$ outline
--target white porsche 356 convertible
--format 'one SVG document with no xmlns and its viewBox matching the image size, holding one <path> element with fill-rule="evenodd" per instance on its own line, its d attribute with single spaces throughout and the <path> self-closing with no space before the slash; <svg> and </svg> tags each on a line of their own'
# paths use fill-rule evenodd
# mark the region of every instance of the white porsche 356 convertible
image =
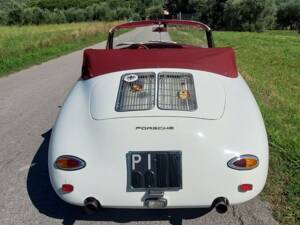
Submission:
<svg viewBox="0 0 300 225">
<path fill-rule="evenodd" d="M 228 204 L 237 204 L 250 200 L 261 192 L 266 181 L 268 166 L 268 143 L 264 124 L 260 111 L 252 94 L 244 80 L 237 70 L 234 53 L 231 48 L 215 48 L 211 30 L 208 26 L 199 22 L 171 20 L 151 21 L 152 20 L 121 24 L 110 30 L 106 49 L 88 49 L 84 51 L 82 75 L 65 101 L 52 132 L 48 160 L 51 183 L 58 196 L 68 203 L 85 207 L 90 210 L 96 210 L 103 207 L 138 208 L 162 208 L 215 207 L 218 212 L 226 212 Z M 181 34 L 183 39 L 188 35 L 186 27 L 202 32 L 204 40 L 198 46 L 176 42 L 170 38 Z M 132 30 L 116 38 L 116 32 L 123 29 Z M 133 41 L 123 40 L 125 36 L 132 37 Z"/>
</svg>

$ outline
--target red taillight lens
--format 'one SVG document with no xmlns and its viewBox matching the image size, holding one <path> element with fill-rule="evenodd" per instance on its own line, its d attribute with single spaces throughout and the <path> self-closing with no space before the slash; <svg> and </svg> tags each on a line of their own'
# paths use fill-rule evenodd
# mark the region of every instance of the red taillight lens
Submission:
<svg viewBox="0 0 300 225">
<path fill-rule="evenodd" d="M 85 167 L 85 162 L 81 159 L 74 156 L 64 155 L 64 156 L 57 157 L 59 158 L 55 161 L 55 167 L 62 170 L 76 170 L 81 169 Z"/>
<path fill-rule="evenodd" d="M 257 157 L 253 155 L 242 155 L 238 157 L 236 157 L 232 159 L 227 163 L 228 167 L 233 168 L 231 169 L 242 170 L 248 170 L 253 169 L 257 167 L 259 163 L 259 161 Z"/>
</svg>

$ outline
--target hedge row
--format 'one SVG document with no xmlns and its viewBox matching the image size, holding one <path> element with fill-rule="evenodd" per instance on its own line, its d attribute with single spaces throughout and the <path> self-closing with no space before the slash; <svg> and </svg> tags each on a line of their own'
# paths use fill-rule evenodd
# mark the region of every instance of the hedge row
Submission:
<svg viewBox="0 0 300 225">
<path fill-rule="evenodd" d="M 208 24 L 213 28 L 219 30 L 260 31 L 277 28 L 284 29 L 298 29 L 300 33 L 300 0 L 84 0 L 17 0 L 0 0 L 0 24 L 9 25 L 21 25 L 34 24 L 75 22 L 100 20 L 101 21 L 124 20 L 136 20 L 148 18 L 154 19 L 163 17 L 164 9 L 168 10 L 174 18 L 179 12 L 193 15 L 191 19 L 198 20 Z"/>
<path fill-rule="evenodd" d="M 55 9 L 51 10 L 47 9 L 43 9 L 39 7 L 27 7 L 22 4 L 13 2 L 10 8 L 6 10 L 0 10 L 0 24 L 7 25 L 18 25 L 37 24 L 60 23 L 72 22 L 93 21 L 99 20 L 100 21 L 107 21 L 128 19 L 131 20 L 140 20 L 140 15 L 134 12 L 128 8 L 124 8 L 118 7 L 112 10 L 107 3 L 93 4 L 85 8 L 77 8 L 73 7 L 66 9 Z"/>
</svg>

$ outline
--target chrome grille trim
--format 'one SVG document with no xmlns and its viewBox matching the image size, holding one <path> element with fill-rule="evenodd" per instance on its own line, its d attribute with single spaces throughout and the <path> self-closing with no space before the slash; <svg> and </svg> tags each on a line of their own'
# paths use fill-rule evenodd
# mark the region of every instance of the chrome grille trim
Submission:
<svg viewBox="0 0 300 225">
<path fill-rule="evenodd" d="M 143 73 L 132 73 L 124 74 L 121 78 L 118 95 L 115 110 L 119 112 L 132 111 L 136 111 L 149 110 L 155 107 L 155 86 L 156 80 L 154 72 L 145 72 Z M 128 82 L 124 80 L 125 77 L 132 74 L 136 75 L 138 78 L 137 80 L 132 82 Z M 141 85 L 142 88 L 141 91 L 134 92 L 132 89 L 132 85 Z"/>
<path fill-rule="evenodd" d="M 193 78 L 192 74 L 188 73 L 176 72 L 160 72 L 158 75 L 158 109 L 168 110 L 189 111 L 193 111 L 197 109 L 197 104 Z M 182 99 L 178 96 L 180 91 L 187 91 L 189 97 L 186 99 Z"/>
</svg>

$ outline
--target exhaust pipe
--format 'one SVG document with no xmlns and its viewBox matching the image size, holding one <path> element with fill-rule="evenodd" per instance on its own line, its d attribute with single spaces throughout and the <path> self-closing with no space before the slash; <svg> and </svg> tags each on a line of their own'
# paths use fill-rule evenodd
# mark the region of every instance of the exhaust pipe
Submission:
<svg viewBox="0 0 300 225">
<path fill-rule="evenodd" d="M 223 197 L 219 197 L 215 199 L 213 203 L 213 207 L 215 207 L 216 211 L 221 214 L 226 213 L 228 209 L 229 202 L 228 199 L 227 199 Z"/>
<path fill-rule="evenodd" d="M 92 214 L 98 211 L 101 207 L 101 205 L 98 200 L 92 197 L 89 197 L 85 199 L 84 204 L 85 211 L 89 214 Z"/>
</svg>

